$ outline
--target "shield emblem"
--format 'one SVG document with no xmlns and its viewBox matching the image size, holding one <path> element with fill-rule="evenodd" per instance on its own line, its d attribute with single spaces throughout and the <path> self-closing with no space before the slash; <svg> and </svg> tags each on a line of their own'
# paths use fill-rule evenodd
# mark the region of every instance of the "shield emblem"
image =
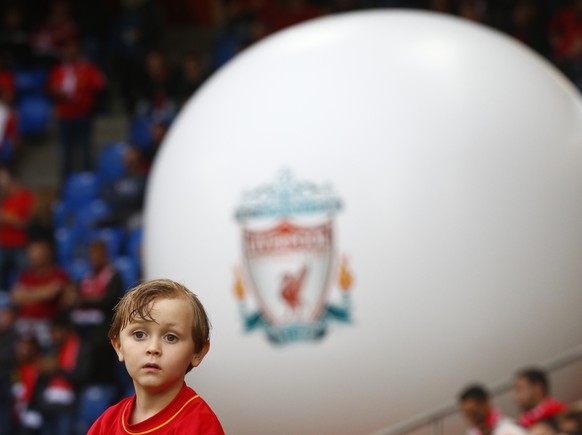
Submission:
<svg viewBox="0 0 582 435">
<path fill-rule="evenodd" d="M 245 262 L 245 271 L 265 319 L 272 325 L 308 323 L 317 322 L 325 308 L 334 254 L 332 221 L 328 220 L 318 224 L 298 224 L 286 219 L 269 228 L 261 229 L 243 228 L 242 243 Z"/>
</svg>

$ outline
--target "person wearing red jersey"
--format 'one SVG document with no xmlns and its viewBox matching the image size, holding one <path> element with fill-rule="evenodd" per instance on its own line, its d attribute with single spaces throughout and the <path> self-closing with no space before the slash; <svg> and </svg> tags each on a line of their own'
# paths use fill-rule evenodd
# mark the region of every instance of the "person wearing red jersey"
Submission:
<svg viewBox="0 0 582 435">
<path fill-rule="evenodd" d="M 124 362 L 135 386 L 135 395 L 121 401 L 104 412 L 90 428 L 88 435 L 109 435 L 145 433 L 154 433 L 158 435 L 182 433 L 206 435 L 223 435 L 224 431 L 218 419 L 207 403 L 183 381 L 187 372 L 199 365 L 209 350 L 209 336 L 210 324 L 204 308 L 196 296 L 182 285 L 170 280 L 160 279 L 145 282 L 130 290 L 116 306 L 113 321 L 108 335 L 120 361 Z"/>
<path fill-rule="evenodd" d="M 74 287 L 65 271 L 56 265 L 53 258 L 52 247 L 49 241 L 39 240 L 30 243 L 27 249 L 28 266 L 20 275 L 11 292 L 11 298 L 13 303 L 18 309 L 17 313 L 16 328 L 20 335 L 33 334 L 44 349 L 51 347 L 50 325 L 51 321 L 56 318 L 64 307 L 64 302 L 69 294 L 74 291 Z"/>
<path fill-rule="evenodd" d="M 73 157 L 76 147 L 80 149 L 83 161 L 82 170 L 91 170 L 92 166 L 91 146 L 90 142 L 91 132 L 91 119 L 97 95 L 105 86 L 105 78 L 99 68 L 89 60 L 82 58 L 81 48 L 78 41 L 72 40 L 65 45 L 63 53 L 63 61 L 51 70 L 47 84 L 50 95 L 54 98 L 60 133 L 62 172 L 63 180 L 73 169 Z"/>
<path fill-rule="evenodd" d="M 91 242 L 88 248 L 88 256 L 91 267 L 90 272 L 85 275 L 79 284 L 75 305 L 71 311 L 71 319 L 82 339 L 91 344 L 93 352 L 94 369 L 90 380 L 95 383 L 116 383 L 116 377 L 115 370 L 117 366 L 116 355 L 107 338 L 107 333 L 112 320 L 113 309 L 125 290 L 122 277 L 111 263 L 108 255 L 106 242 L 96 239 Z"/>
<path fill-rule="evenodd" d="M 91 354 L 90 345 L 78 335 L 71 324 L 67 314 L 63 313 L 52 321 L 50 329 L 52 340 L 52 347 L 41 355 L 38 366 L 38 375 L 35 382 L 33 394 L 28 404 L 28 410 L 37 413 L 37 420 L 43 424 L 39 435 L 72 435 L 75 422 L 78 392 L 86 385 L 94 361 Z"/>
<path fill-rule="evenodd" d="M 470 426 L 467 431 L 467 435 L 526 435 L 527 432 L 510 419 L 502 414 L 494 408 L 487 390 L 482 385 L 471 385 L 463 390 L 459 396 L 459 404 L 461 412 Z"/>
<path fill-rule="evenodd" d="M 34 201 L 34 194 L 7 168 L 3 166 L 0 170 L 0 290 L 8 291 L 15 276 L 22 271 L 26 263 L 26 247 L 29 241 L 26 227 L 33 213 Z"/>
<path fill-rule="evenodd" d="M 537 426 L 548 426 L 553 429 L 558 430 L 558 418 L 560 414 L 567 410 L 567 405 L 550 396 L 548 379 L 544 371 L 534 368 L 528 368 L 518 372 L 514 377 L 513 388 L 513 398 L 515 403 L 522 409 L 522 413 L 518 420 L 519 424 L 531 431 L 535 430 Z"/>
</svg>

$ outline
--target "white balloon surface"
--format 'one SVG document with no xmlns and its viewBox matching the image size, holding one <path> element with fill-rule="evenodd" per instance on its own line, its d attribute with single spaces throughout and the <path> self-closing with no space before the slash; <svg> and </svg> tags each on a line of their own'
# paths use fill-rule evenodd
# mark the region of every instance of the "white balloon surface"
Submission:
<svg viewBox="0 0 582 435">
<path fill-rule="evenodd" d="M 451 400 L 468 381 L 492 382 L 511 374 L 517 368 L 552 356 L 582 342 L 582 104 L 574 88 L 554 68 L 521 44 L 489 29 L 443 15 L 395 10 L 352 13 L 310 21 L 274 35 L 249 48 L 215 74 L 187 104 L 170 130 L 152 172 L 146 200 L 144 256 L 146 277 L 166 277 L 182 281 L 202 299 L 213 321 L 212 349 L 201 366 L 190 374 L 187 381 L 212 405 L 228 433 L 240 435 L 275 434 L 366 434 Z"/>
</svg>

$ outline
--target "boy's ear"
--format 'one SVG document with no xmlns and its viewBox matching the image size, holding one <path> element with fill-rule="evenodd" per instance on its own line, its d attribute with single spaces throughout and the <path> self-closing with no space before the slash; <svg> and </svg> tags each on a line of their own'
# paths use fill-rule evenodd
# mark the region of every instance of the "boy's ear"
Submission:
<svg viewBox="0 0 582 435">
<path fill-rule="evenodd" d="M 124 358 L 119 341 L 120 340 L 113 338 L 115 339 L 111 339 L 111 344 L 113 347 L 118 357 L 118 359 L 120 362 L 124 362 Z"/>
<path fill-rule="evenodd" d="M 201 351 L 194 355 L 194 356 L 191 362 L 192 367 L 197 367 L 202 361 L 208 352 L 210 348 L 210 341 L 207 341 L 204 345 Z"/>
</svg>

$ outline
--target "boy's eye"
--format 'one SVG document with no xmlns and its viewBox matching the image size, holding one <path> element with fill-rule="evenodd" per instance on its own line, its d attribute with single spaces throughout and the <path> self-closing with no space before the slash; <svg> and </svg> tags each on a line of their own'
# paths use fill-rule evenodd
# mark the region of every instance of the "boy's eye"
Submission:
<svg viewBox="0 0 582 435">
<path fill-rule="evenodd" d="M 178 338 L 176 335 L 172 334 L 167 334 L 166 336 L 166 340 L 171 343 L 174 342 L 175 342 L 179 339 Z"/>
<path fill-rule="evenodd" d="M 145 337 L 145 333 L 142 331 L 135 331 L 133 334 L 133 336 L 137 339 L 143 339 Z"/>
</svg>

